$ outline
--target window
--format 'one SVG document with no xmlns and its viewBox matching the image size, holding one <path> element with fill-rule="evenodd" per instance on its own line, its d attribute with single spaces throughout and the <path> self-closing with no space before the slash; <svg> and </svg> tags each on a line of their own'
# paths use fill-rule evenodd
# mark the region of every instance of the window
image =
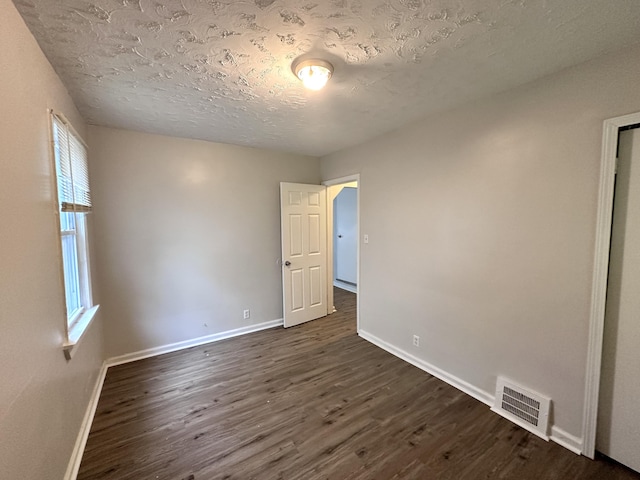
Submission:
<svg viewBox="0 0 640 480">
<path fill-rule="evenodd" d="M 72 349 L 88 326 L 97 308 L 93 306 L 90 274 L 87 229 L 87 216 L 91 210 L 91 199 L 90 195 L 86 147 L 64 117 L 52 113 L 52 128 L 53 150 L 57 183 L 57 193 L 65 299 L 67 317 L 66 322 L 67 340 L 65 344 L 65 351 L 70 358 Z"/>
</svg>

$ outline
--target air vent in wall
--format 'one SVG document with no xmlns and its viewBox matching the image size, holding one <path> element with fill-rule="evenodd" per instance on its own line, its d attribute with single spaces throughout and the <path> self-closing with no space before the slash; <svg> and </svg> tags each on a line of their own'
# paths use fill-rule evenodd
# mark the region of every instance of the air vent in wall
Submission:
<svg viewBox="0 0 640 480">
<path fill-rule="evenodd" d="M 510 420 L 524 428 L 546 440 L 549 440 L 547 433 L 550 404 L 551 400 L 549 398 L 521 387 L 508 381 L 502 377 L 498 377 L 494 407 L 491 410 Z"/>
</svg>

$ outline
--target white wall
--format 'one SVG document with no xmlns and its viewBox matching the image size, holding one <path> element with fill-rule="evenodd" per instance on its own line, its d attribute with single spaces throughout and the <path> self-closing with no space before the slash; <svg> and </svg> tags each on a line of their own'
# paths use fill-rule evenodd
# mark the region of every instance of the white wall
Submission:
<svg viewBox="0 0 640 480">
<path fill-rule="evenodd" d="M 355 173 L 361 174 L 361 234 L 369 234 L 370 244 L 361 246 L 360 307 L 361 328 L 394 346 L 412 354 L 492 395 L 498 373 L 553 398 L 555 425 L 574 435 L 581 435 L 602 125 L 604 119 L 640 110 L 640 49 L 636 48 L 563 71 L 555 75 L 450 112 L 437 115 L 360 146 L 321 159 L 323 180 Z M 411 334 L 421 335 L 421 347 L 412 347 Z"/>
<path fill-rule="evenodd" d="M 91 164 L 95 203 L 101 207 L 95 214 L 99 271 L 103 288 L 106 345 L 108 356 L 122 355 L 282 318 L 279 192 L 279 181 L 319 183 L 319 159 L 256 149 L 89 126 L 89 144 L 92 151 Z M 243 320 L 243 311 L 251 309 L 251 319 Z"/>
<path fill-rule="evenodd" d="M 0 479 L 61 479 L 64 475 L 102 360 L 101 321 L 97 317 L 70 363 L 65 360 L 62 348 L 65 318 L 57 224 L 54 212 L 53 173 L 50 157 L 48 107 L 64 113 L 82 134 L 85 126 L 65 89 L 24 24 L 10 0 L 0 0 L 0 104 L 2 108 L 0 120 L 0 273 Z"/>
</svg>

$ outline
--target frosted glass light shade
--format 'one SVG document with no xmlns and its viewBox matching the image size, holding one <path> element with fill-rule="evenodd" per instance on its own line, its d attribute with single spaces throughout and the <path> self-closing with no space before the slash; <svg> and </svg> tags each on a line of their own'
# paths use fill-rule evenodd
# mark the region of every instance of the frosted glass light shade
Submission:
<svg viewBox="0 0 640 480">
<path fill-rule="evenodd" d="M 312 90 L 319 90 L 323 88 L 331 77 L 333 72 L 333 67 L 329 62 L 318 59 L 304 60 L 294 66 L 294 72 L 298 78 L 302 81 L 305 87 Z"/>
</svg>

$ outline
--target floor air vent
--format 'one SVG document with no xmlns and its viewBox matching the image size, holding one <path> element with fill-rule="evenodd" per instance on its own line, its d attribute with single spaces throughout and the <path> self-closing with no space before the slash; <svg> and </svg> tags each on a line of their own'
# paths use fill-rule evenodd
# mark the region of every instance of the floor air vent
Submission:
<svg viewBox="0 0 640 480">
<path fill-rule="evenodd" d="M 549 439 L 547 433 L 550 404 L 550 399 L 534 392 L 532 392 L 508 381 L 502 377 L 498 377 L 495 400 L 493 411 L 510 420 L 533 433 L 547 440 Z"/>
</svg>

